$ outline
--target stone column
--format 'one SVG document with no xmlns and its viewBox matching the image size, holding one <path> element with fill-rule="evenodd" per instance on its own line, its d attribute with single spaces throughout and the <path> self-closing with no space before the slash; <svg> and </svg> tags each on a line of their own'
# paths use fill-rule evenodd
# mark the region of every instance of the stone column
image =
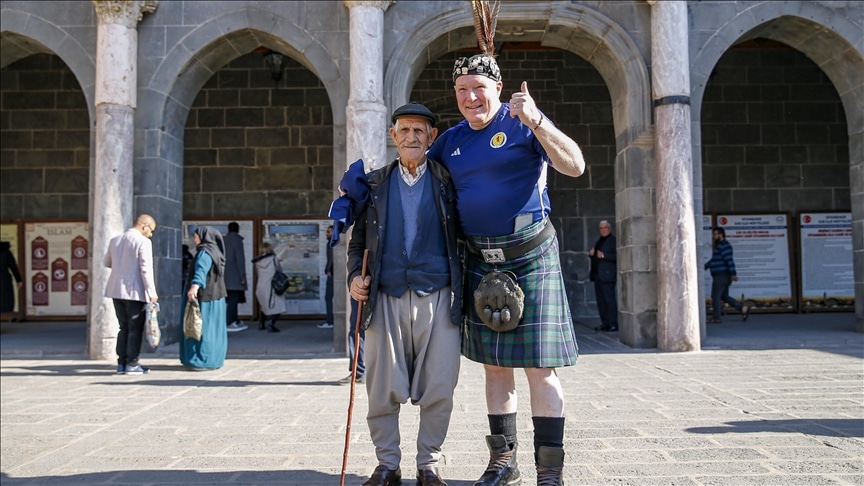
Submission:
<svg viewBox="0 0 864 486">
<path fill-rule="evenodd" d="M 346 149 L 347 157 L 346 166 L 360 158 L 364 160 L 367 171 L 386 165 L 386 151 L 388 120 L 388 109 L 383 100 L 383 13 L 393 2 L 389 0 L 378 1 L 370 0 L 344 0 L 344 4 L 350 9 L 350 91 L 346 115 L 347 140 Z"/>
<path fill-rule="evenodd" d="M 698 280 L 696 253 L 696 233 L 693 206 L 691 121 L 690 116 L 690 94 L 687 3 L 683 1 L 651 1 L 651 43 L 652 79 L 656 133 L 655 150 L 657 170 L 657 197 L 658 296 L 657 339 L 659 351 L 691 351 L 700 350 Z"/>
<path fill-rule="evenodd" d="M 91 191 L 89 214 L 91 247 L 89 325 L 88 353 L 91 359 L 109 360 L 116 358 L 116 339 L 119 329 L 111 300 L 104 298 L 104 291 L 110 271 L 102 263 L 111 238 L 122 233 L 133 224 L 133 166 L 134 112 L 136 105 L 137 47 L 137 24 L 146 12 L 154 12 L 158 1 L 93 1 L 98 21 L 97 37 L 95 103 L 95 161 L 91 167 L 90 187 Z"/>
<path fill-rule="evenodd" d="M 342 0 L 349 9 L 350 75 L 350 88 L 348 104 L 346 108 L 346 167 L 358 159 L 363 159 L 366 172 L 386 165 L 386 151 L 389 111 L 383 100 L 383 38 L 384 34 L 383 17 L 386 10 L 392 4 L 393 0 Z M 334 339 L 341 339 L 345 346 L 337 344 L 334 348 L 347 350 L 348 330 L 356 325 L 350 321 L 350 298 L 344 285 L 342 290 L 337 289 L 333 298 L 344 299 L 345 318 L 334 323 Z M 334 264 L 344 267 L 346 263 L 344 249 L 350 236 L 350 232 L 342 237 L 345 244 L 340 244 L 343 254 L 334 255 Z M 338 276 L 344 276 L 343 272 L 333 272 Z M 345 281 L 337 279 L 336 286 Z"/>
</svg>

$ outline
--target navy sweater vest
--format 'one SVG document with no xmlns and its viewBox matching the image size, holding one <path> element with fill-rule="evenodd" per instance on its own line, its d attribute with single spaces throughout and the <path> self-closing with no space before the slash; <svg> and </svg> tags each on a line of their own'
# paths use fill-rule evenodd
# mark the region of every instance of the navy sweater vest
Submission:
<svg viewBox="0 0 864 486">
<path fill-rule="evenodd" d="M 391 296 L 400 297 L 410 288 L 418 295 L 426 296 L 450 284 L 449 265 L 446 246 L 436 203 L 434 199 L 436 190 L 432 175 L 428 172 L 411 188 L 403 181 L 398 167 L 391 172 L 387 208 L 387 227 L 384 229 L 382 259 L 379 281 L 380 290 Z M 422 186 L 422 194 L 417 205 L 403 206 L 403 191 L 419 191 Z M 406 248 L 406 229 L 405 220 L 413 221 L 416 228 L 411 251 Z M 406 200 L 411 199 L 406 195 Z"/>
</svg>

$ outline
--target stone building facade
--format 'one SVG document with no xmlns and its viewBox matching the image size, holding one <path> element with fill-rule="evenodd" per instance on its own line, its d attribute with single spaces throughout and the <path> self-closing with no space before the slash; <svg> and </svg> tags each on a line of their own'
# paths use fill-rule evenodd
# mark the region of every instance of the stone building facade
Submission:
<svg viewBox="0 0 864 486">
<path fill-rule="evenodd" d="M 112 316 L 99 310 L 99 246 L 131 224 L 134 213 L 150 212 L 161 226 L 154 239 L 163 314 L 179 322 L 181 229 L 184 218 L 324 217 L 345 167 L 361 156 L 369 168 L 381 166 L 396 154 L 385 136 L 390 110 L 408 101 L 422 101 L 441 115 L 440 130 L 460 121 L 449 79 L 453 60 L 476 47 L 469 2 L 345 1 L 267 2 L 130 1 L 0 2 L 0 136 L 0 220 L 87 219 L 91 224 L 95 277 L 90 312 L 91 342 L 111 343 Z M 525 80 L 542 110 L 584 148 L 587 173 L 576 180 L 552 173 L 550 192 L 573 315 L 596 316 L 587 255 L 600 219 L 612 220 L 618 240 L 621 340 L 630 346 L 678 350 L 696 349 L 706 329 L 700 282 L 711 244 L 693 230 L 697 215 L 720 212 L 852 211 L 857 329 L 864 329 L 864 6 L 854 1 L 579 2 L 542 0 L 504 2 L 496 35 L 506 97 Z M 345 291 L 337 285 L 335 348 L 344 349 Z M 271 50 L 286 55 L 282 79 L 274 81 L 262 57 Z M 105 187 L 120 195 L 116 210 L 106 210 Z M 344 255 L 337 252 L 337 279 L 344 278 Z M 91 348 L 91 357 L 107 354 Z"/>
</svg>

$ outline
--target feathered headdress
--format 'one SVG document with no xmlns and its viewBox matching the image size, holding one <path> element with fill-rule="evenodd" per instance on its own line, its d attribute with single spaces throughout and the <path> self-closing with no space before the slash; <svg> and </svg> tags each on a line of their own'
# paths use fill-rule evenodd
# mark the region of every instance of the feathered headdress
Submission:
<svg viewBox="0 0 864 486">
<path fill-rule="evenodd" d="M 471 0 L 475 31 L 481 53 L 470 57 L 461 57 L 455 61 L 453 73 L 454 82 L 460 76 L 470 74 L 482 75 L 501 82 L 500 70 L 494 58 L 494 36 L 497 23 L 497 18 L 500 2 L 496 0 L 490 5 L 489 0 Z"/>
<path fill-rule="evenodd" d="M 487 0 L 471 0 L 474 22 L 475 32 L 481 52 L 489 56 L 494 56 L 495 47 L 493 42 L 497 23 L 497 16 L 500 6 L 500 2 L 496 0 L 492 4 Z"/>
</svg>

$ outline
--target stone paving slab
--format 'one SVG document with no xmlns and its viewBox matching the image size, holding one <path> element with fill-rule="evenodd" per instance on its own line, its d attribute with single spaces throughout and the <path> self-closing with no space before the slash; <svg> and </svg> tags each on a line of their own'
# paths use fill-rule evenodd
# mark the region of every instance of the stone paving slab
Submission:
<svg viewBox="0 0 864 486">
<path fill-rule="evenodd" d="M 111 364 L 67 357 L 4 357 L 0 363 L 0 481 L 3 485 L 88 484 L 127 485 L 339 485 L 345 441 L 350 387 L 334 383 L 345 374 L 347 359 L 335 356 L 279 358 L 268 356 L 228 359 L 223 369 L 207 372 L 184 372 L 175 356 L 146 355 L 151 374 L 139 376 L 114 376 Z M 864 350 L 854 335 L 822 348 L 726 349 L 671 354 L 629 349 L 613 339 L 580 326 L 577 332 L 582 353 L 577 366 L 559 370 L 566 398 L 565 479 L 570 485 L 863 485 L 864 476 Z M 483 438 L 487 434 L 482 367 L 464 358 L 442 471 L 450 486 L 470 486 L 481 473 L 488 457 Z M 376 464 L 364 417 L 367 406 L 365 388 L 360 386 L 354 400 L 345 484 L 360 485 Z M 521 462 L 526 485 L 534 484 L 530 407 L 525 376 L 517 371 Z M 402 410 L 403 474 L 413 480 L 417 409 L 407 404 Z"/>
</svg>

